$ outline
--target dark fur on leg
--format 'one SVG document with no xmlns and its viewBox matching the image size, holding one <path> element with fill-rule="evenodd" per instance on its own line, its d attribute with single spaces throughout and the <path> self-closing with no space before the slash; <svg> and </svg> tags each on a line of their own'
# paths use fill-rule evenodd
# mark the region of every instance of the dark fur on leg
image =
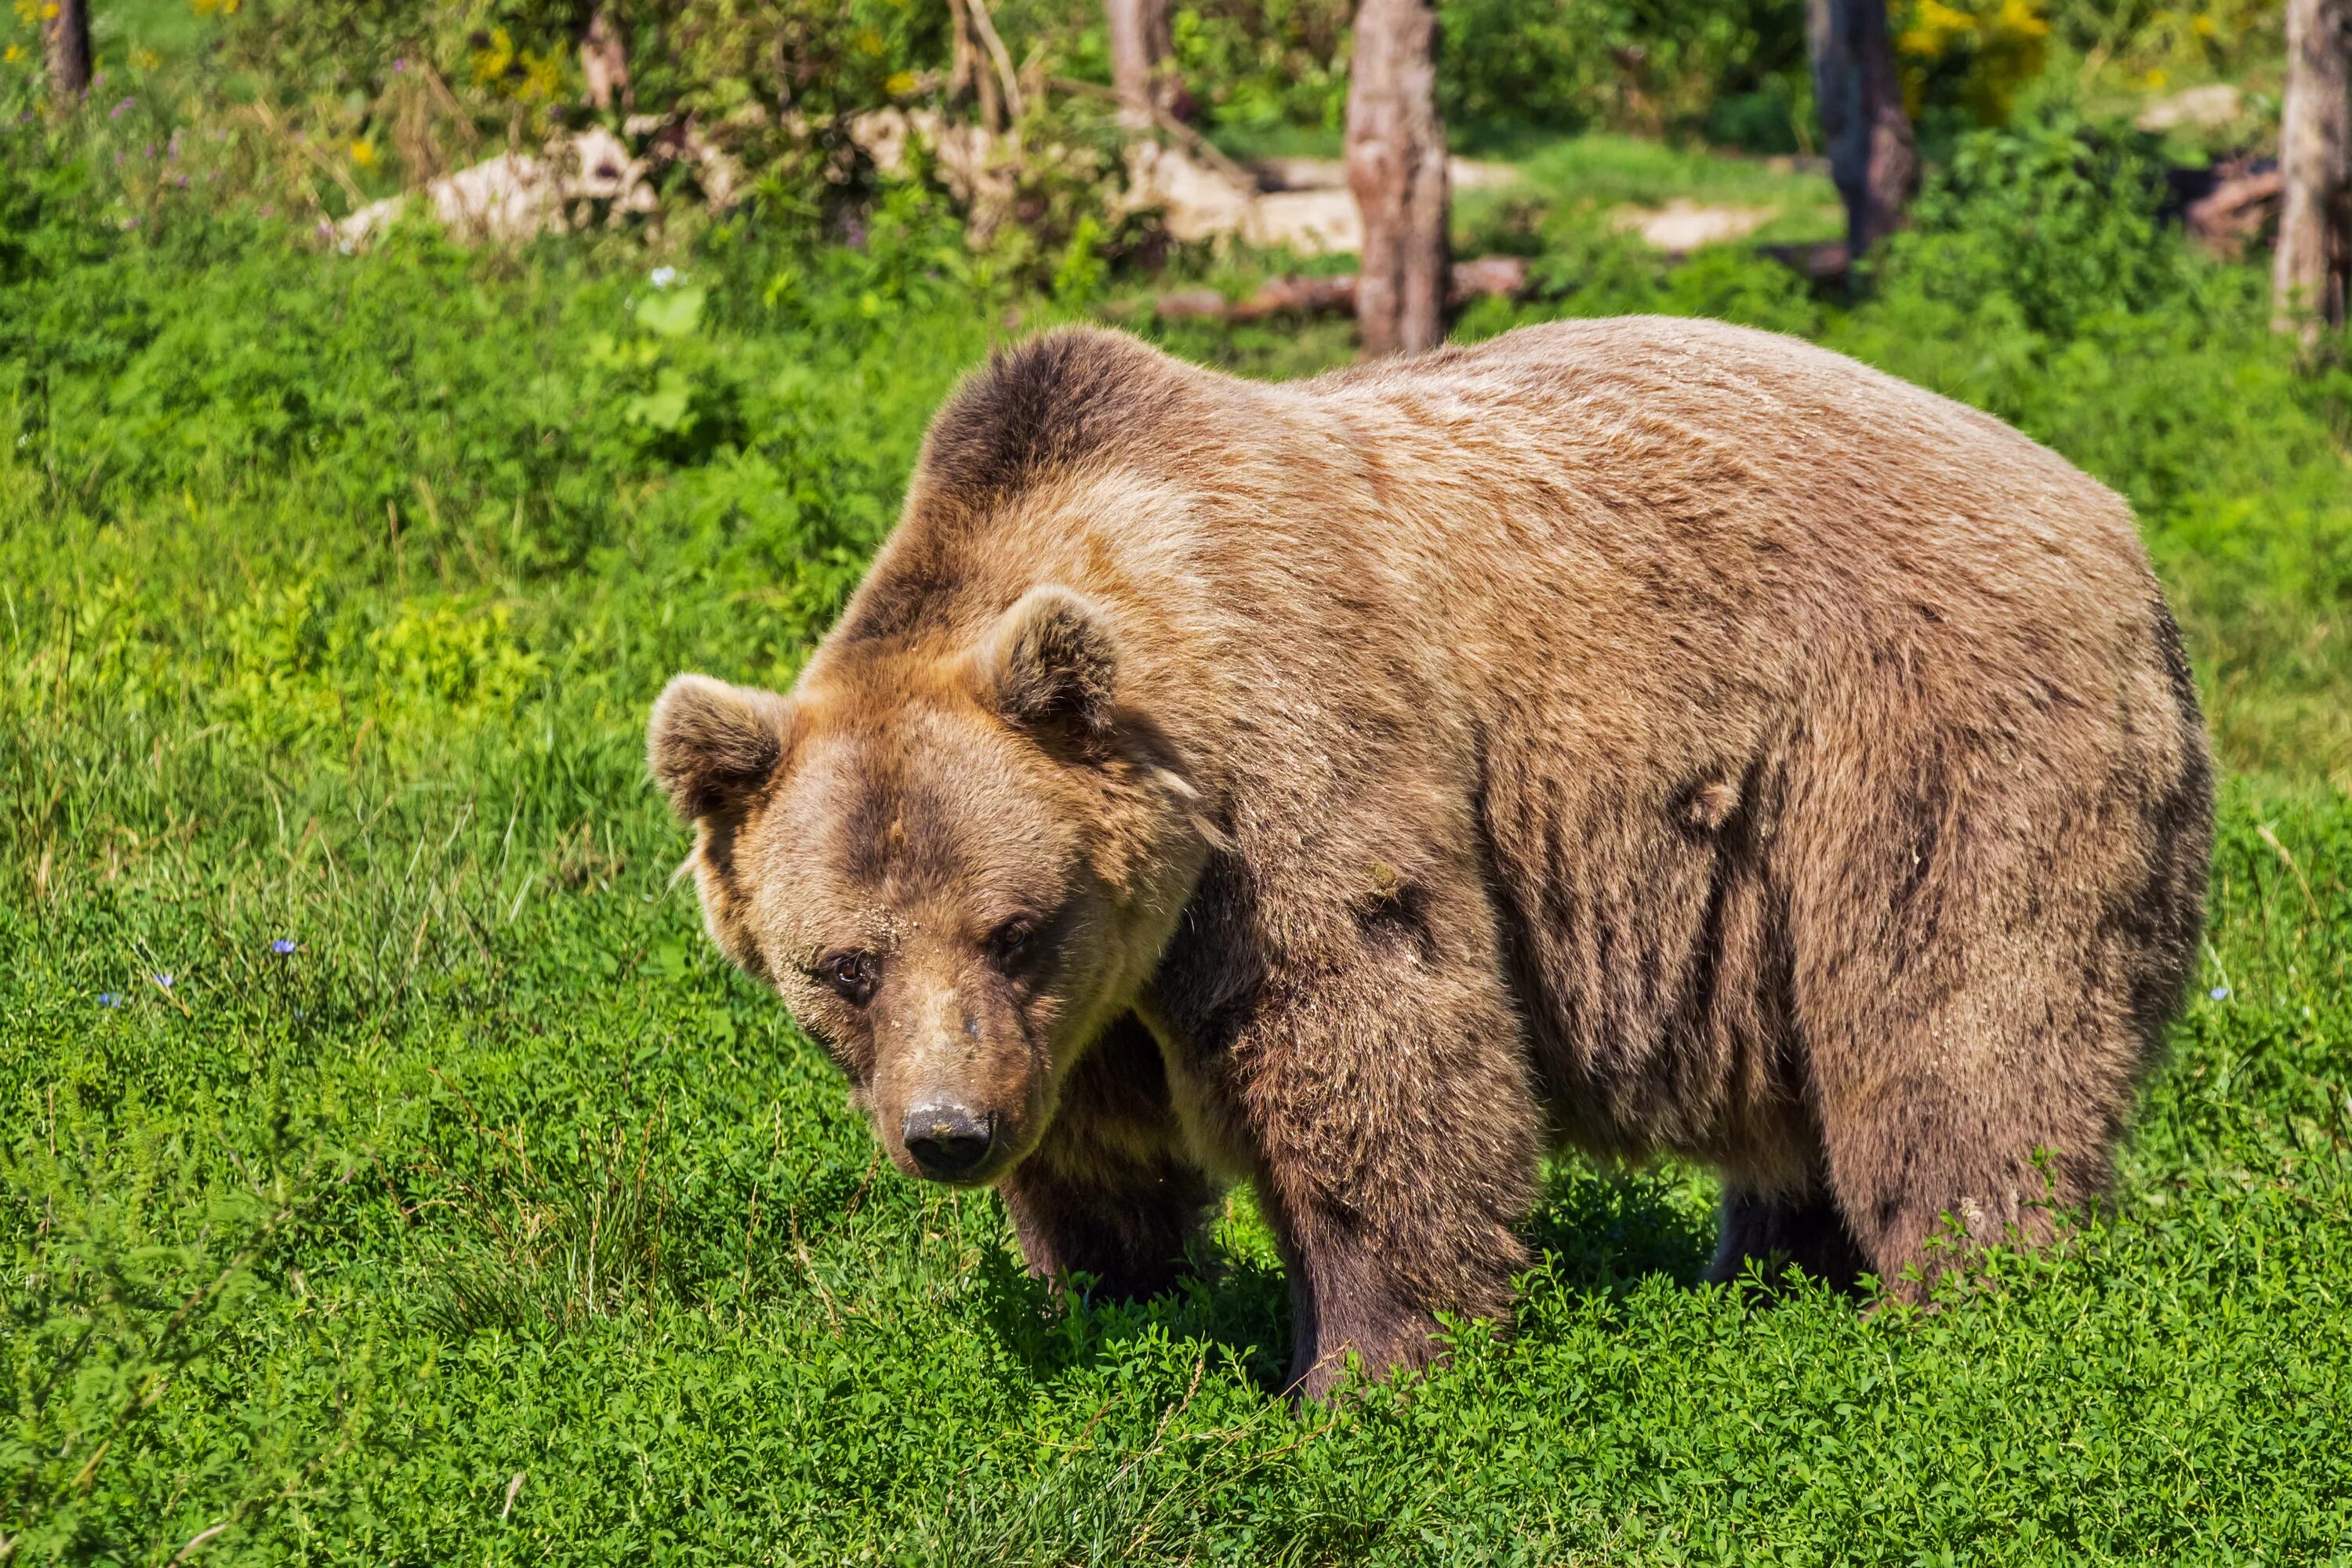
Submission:
<svg viewBox="0 0 2352 1568">
<path fill-rule="evenodd" d="M 1213 1186 L 1181 1154 L 1158 1047 L 1130 1016 L 1115 1024 L 1072 1075 L 1050 1139 L 999 1184 L 1032 1273 L 1061 1283 L 1075 1272 L 1093 1276 L 1097 1292 L 1115 1299 L 1141 1299 L 1171 1289 L 1185 1269 L 1189 1251 L 1216 1195 Z"/>
<path fill-rule="evenodd" d="M 1741 1278 L 1753 1259 L 1768 1282 L 1779 1283 L 1791 1263 L 1808 1275 L 1842 1289 L 1853 1289 L 1869 1263 L 1831 1198 L 1822 1191 L 1792 1195 L 1763 1195 L 1727 1186 L 1721 1205 L 1721 1239 L 1706 1277 L 1710 1283 L 1727 1283 Z"/>
</svg>

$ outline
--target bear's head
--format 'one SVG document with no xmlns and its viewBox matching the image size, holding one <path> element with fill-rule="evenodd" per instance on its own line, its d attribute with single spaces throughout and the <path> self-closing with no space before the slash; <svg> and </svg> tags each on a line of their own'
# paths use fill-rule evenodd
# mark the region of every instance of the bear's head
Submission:
<svg viewBox="0 0 2352 1568">
<path fill-rule="evenodd" d="M 1068 588 L 1034 586 L 967 646 L 946 650 L 898 647 L 820 655 L 789 698 L 681 675 L 660 696 L 650 721 L 650 765 L 682 817 L 698 826 L 693 865 L 709 934 L 735 963 L 770 985 L 844 1069 L 891 1160 L 908 1174 L 969 1185 L 996 1180 L 1037 1145 L 1073 1065 L 1150 974 L 1199 875 L 1213 830 L 1149 719 L 1121 705 L 1118 636 L 1102 610 Z"/>
</svg>

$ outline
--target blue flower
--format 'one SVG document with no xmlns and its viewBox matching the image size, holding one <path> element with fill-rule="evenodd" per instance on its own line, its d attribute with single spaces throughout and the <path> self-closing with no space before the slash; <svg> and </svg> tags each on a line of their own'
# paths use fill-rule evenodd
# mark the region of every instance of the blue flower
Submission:
<svg viewBox="0 0 2352 1568">
<path fill-rule="evenodd" d="M 174 983 L 174 975 L 169 973 L 158 973 L 150 976 L 158 986 L 167 991 L 171 989 Z"/>
<path fill-rule="evenodd" d="M 122 1005 L 123 997 L 120 993 L 103 993 L 99 995 L 98 1000 L 102 1005 L 110 1008 L 118 1008 Z"/>
<path fill-rule="evenodd" d="M 2213 987 L 2208 994 L 2210 1000 L 2218 1002 L 2226 999 L 2231 994 L 2230 987 L 2226 985 L 2221 985 Z"/>
<path fill-rule="evenodd" d="M 297 944 L 292 939 L 279 938 L 271 942 L 270 948 L 273 952 L 281 955 L 292 953 L 297 951 Z"/>
</svg>

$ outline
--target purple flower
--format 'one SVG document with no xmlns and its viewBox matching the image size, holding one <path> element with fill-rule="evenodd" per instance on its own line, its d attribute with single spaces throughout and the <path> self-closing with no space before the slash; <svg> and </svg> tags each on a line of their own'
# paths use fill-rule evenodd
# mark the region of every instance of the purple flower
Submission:
<svg viewBox="0 0 2352 1568">
<path fill-rule="evenodd" d="M 169 973 L 157 973 L 151 977 L 158 986 L 167 991 L 171 989 L 174 983 L 175 976 Z"/>
<path fill-rule="evenodd" d="M 407 68 L 407 63 L 404 57 L 398 57 L 391 63 L 391 71 L 394 74 L 404 73 Z"/>
<path fill-rule="evenodd" d="M 270 947 L 273 952 L 280 955 L 292 953 L 297 951 L 297 944 L 292 939 L 279 938 L 272 941 Z"/>
<path fill-rule="evenodd" d="M 145 145 L 143 156 L 152 160 L 155 155 L 156 151 L 155 144 L 151 142 Z"/>
<path fill-rule="evenodd" d="M 110 112 L 110 119 L 119 119 L 123 112 L 134 105 L 135 98 L 126 97 L 116 104 Z"/>
<path fill-rule="evenodd" d="M 120 993 L 103 993 L 99 995 L 98 1000 L 102 1005 L 110 1008 L 118 1008 L 122 1005 L 123 997 Z"/>
<path fill-rule="evenodd" d="M 2230 988 L 2226 985 L 2221 985 L 2212 988 L 2209 993 L 2210 999 L 2219 1002 L 2225 999 L 2231 994 Z"/>
</svg>

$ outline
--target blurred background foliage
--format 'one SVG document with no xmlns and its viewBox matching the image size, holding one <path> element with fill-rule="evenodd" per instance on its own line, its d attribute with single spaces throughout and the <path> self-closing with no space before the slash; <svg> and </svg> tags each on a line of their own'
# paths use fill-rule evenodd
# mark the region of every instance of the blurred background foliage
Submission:
<svg viewBox="0 0 2352 1568">
<path fill-rule="evenodd" d="M 100 67 L 118 89 L 165 95 L 181 119 L 201 116 L 236 133 L 249 180 L 305 187 L 327 215 L 586 119 L 575 49 L 594 9 L 589 0 L 124 0 L 97 7 Z M 1502 149 L 1529 134 L 1611 130 L 1763 153 L 1811 153 L 1815 138 L 1800 0 L 1442 0 L 1441 106 L 1462 145 Z M 748 166 L 761 203 L 814 223 L 870 194 L 874 171 L 844 133 L 848 118 L 874 109 L 941 107 L 950 51 L 948 7 L 920 0 L 630 0 L 615 8 L 632 67 L 635 113 L 685 121 Z M 1910 107 L 1935 145 L 2056 97 L 2095 116 L 2126 118 L 2147 96 L 2225 79 L 2249 88 L 2252 121 L 2274 120 L 2282 21 L 2278 0 L 2215 0 L 2185 8 L 2137 0 L 1895 0 L 1893 22 Z M 1336 151 L 1344 107 L 1350 7 L 1342 0 L 1198 0 L 1173 10 L 1177 59 L 1205 129 L 1235 151 Z M 1024 78 L 1108 83 L 1101 7 L 1086 0 L 1002 0 L 993 19 Z M 1030 141 L 1081 143 L 1107 159 L 1116 147 L 1103 102 L 1078 94 L 1030 92 Z M 7 69 L 31 71 L 38 0 L 15 0 Z"/>
</svg>

